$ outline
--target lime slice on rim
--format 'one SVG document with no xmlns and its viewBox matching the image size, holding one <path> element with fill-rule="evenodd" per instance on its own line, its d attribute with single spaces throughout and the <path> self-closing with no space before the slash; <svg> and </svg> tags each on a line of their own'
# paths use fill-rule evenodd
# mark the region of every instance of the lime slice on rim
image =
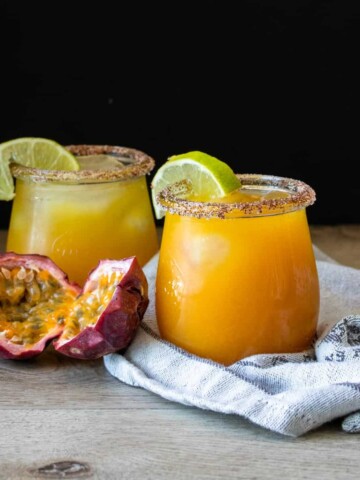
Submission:
<svg viewBox="0 0 360 480">
<path fill-rule="evenodd" d="M 45 138 L 29 137 L 23 137 L 0 143 L 0 200 L 11 200 L 14 196 L 14 182 L 10 171 L 9 164 L 15 162 L 24 166 L 42 169 L 53 170 L 79 170 L 79 165 L 75 156 L 64 147 L 56 142 Z"/>
<path fill-rule="evenodd" d="M 241 187 L 241 182 L 233 171 L 230 166 L 214 157 L 200 151 L 193 151 L 183 154 L 171 156 L 156 172 L 151 183 L 151 192 L 155 215 L 157 219 L 161 219 L 165 213 L 157 202 L 156 197 L 160 191 L 172 184 L 180 181 L 186 179 L 191 181 L 194 193 L 203 201 L 207 201 L 224 196 Z"/>
</svg>

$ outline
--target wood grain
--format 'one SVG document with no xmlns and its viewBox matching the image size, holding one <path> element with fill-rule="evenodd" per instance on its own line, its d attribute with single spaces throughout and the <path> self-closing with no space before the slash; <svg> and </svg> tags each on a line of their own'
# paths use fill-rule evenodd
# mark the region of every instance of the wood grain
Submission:
<svg viewBox="0 0 360 480">
<path fill-rule="evenodd" d="M 325 478 L 329 480 L 358 479 L 360 462 L 358 453 L 360 437 L 355 434 L 346 434 L 341 431 L 339 419 L 297 439 L 274 434 L 235 416 L 219 414 L 173 403 L 144 390 L 123 384 L 108 374 L 101 360 L 88 362 L 68 359 L 50 349 L 34 360 L 21 362 L 0 360 L 0 411 L 1 415 L 0 446 L 0 479 L 22 480 L 37 478 L 148 479 L 198 480 L 227 479 L 295 479 Z M 311 231 L 314 244 L 336 260 L 350 266 L 360 268 L 360 225 L 312 226 Z M 55 462 L 65 462 L 66 469 L 56 474 Z M 76 468 L 83 468 L 78 474 L 70 475 L 69 462 Z M 2 250 L 6 233 L 1 231 Z"/>
</svg>

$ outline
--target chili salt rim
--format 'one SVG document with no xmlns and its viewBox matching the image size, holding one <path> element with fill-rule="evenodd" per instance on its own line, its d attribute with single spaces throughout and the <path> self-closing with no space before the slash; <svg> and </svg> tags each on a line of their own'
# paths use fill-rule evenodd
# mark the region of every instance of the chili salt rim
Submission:
<svg viewBox="0 0 360 480">
<path fill-rule="evenodd" d="M 165 188 L 157 195 L 156 200 L 161 206 L 162 209 L 170 213 L 199 218 L 208 218 L 215 217 L 223 219 L 230 213 L 237 211 L 241 212 L 246 216 L 273 215 L 292 211 L 307 207 L 315 203 L 316 199 L 316 194 L 312 187 L 300 180 L 285 177 L 257 174 L 236 174 L 243 186 L 270 186 L 283 191 L 290 195 L 285 198 L 272 198 L 268 199 L 264 198 L 260 200 L 252 202 L 225 203 L 215 202 L 205 202 L 190 200 L 178 196 L 191 192 L 191 182 L 185 179 Z"/>
<path fill-rule="evenodd" d="M 105 154 L 115 154 L 120 160 L 132 162 L 118 168 L 110 169 L 99 169 L 93 170 L 89 169 L 85 169 L 74 171 L 41 169 L 23 166 L 16 163 L 10 165 L 12 175 L 16 178 L 20 178 L 31 177 L 31 181 L 38 182 L 77 183 L 85 183 L 108 182 L 131 179 L 143 176 L 151 172 L 155 165 L 154 159 L 147 154 L 137 149 L 119 146 L 101 145 L 92 145 L 81 144 L 77 145 L 69 145 L 64 147 L 76 156 L 96 155 Z"/>
</svg>

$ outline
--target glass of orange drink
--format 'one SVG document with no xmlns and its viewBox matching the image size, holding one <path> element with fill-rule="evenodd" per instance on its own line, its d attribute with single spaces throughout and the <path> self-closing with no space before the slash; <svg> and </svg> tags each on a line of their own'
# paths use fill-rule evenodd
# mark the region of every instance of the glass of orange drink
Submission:
<svg viewBox="0 0 360 480">
<path fill-rule="evenodd" d="M 80 165 L 80 171 L 44 170 L 15 165 L 11 168 L 16 183 L 14 199 L 11 212 L 6 250 L 21 253 L 35 253 L 47 255 L 67 273 L 70 279 L 82 285 L 90 272 L 97 264 L 100 259 L 112 258 L 117 259 L 136 255 L 141 265 L 145 264 L 158 249 L 157 233 L 150 200 L 146 177 L 154 167 L 155 163 L 152 157 L 138 150 L 119 146 L 85 145 L 72 145 L 65 148 L 75 155 Z"/>
<path fill-rule="evenodd" d="M 221 198 L 206 202 L 191 198 L 187 192 L 189 188 L 186 181 L 164 188 L 158 196 L 159 205 L 166 212 L 156 282 L 156 312 L 159 331 L 163 338 L 194 354 L 227 365 L 255 354 L 297 352 L 310 348 L 315 337 L 319 311 L 319 285 L 316 265 L 305 208 L 315 203 L 315 191 L 303 181 L 267 175 L 238 174 L 242 187 Z"/>
</svg>

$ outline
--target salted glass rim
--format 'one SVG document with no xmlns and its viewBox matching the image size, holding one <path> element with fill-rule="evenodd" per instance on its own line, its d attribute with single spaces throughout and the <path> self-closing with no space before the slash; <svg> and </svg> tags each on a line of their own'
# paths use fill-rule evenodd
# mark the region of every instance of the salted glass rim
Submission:
<svg viewBox="0 0 360 480">
<path fill-rule="evenodd" d="M 14 162 L 10 166 L 12 174 L 15 178 L 27 178 L 32 181 L 37 182 L 72 183 L 86 183 L 109 182 L 133 179 L 144 176 L 152 171 L 155 165 L 155 160 L 148 154 L 138 149 L 120 146 L 80 144 L 77 145 L 74 144 L 64 147 L 76 156 L 111 154 L 128 163 L 122 167 L 110 169 L 83 169 L 75 171 L 39 169 L 20 165 Z"/>
<path fill-rule="evenodd" d="M 165 188 L 157 194 L 156 200 L 164 211 L 174 214 L 199 218 L 234 218 L 237 212 L 242 217 L 261 216 L 265 216 L 285 213 L 305 208 L 315 203 L 316 199 L 316 194 L 313 188 L 304 182 L 293 178 L 262 174 L 238 174 L 236 175 L 240 180 L 243 187 L 271 187 L 275 190 L 283 191 L 289 194 L 286 197 L 270 198 L 265 197 L 260 200 L 242 202 L 226 203 L 207 201 L 190 200 L 186 197 L 191 191 L 192 187 L 190 181 L 185 179 L 175 183 Z"/>
</svg>

